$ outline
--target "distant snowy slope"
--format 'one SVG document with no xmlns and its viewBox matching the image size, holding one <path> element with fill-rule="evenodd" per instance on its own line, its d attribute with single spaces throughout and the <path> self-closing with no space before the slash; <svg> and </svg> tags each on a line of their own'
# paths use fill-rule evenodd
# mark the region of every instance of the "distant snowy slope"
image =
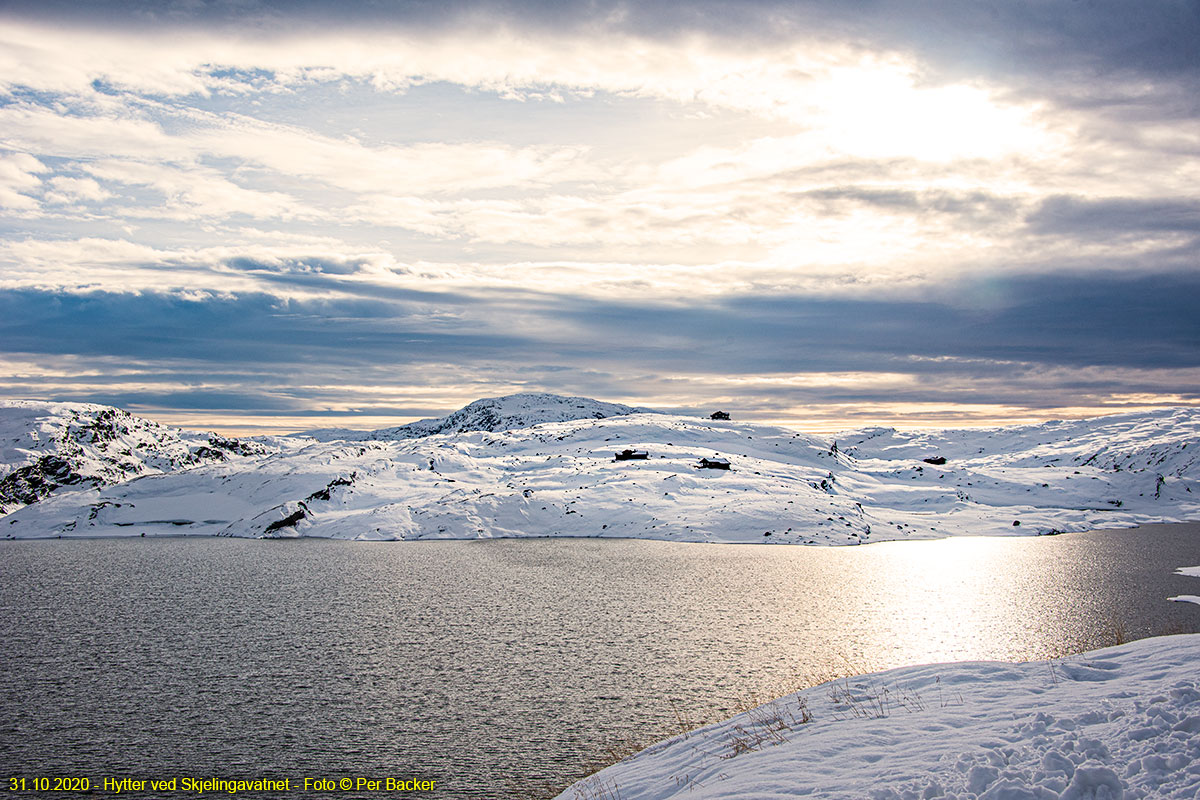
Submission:
<svg viewBox="0 0 1200 800">
<path fill-rule="evenodd" d="M 36 501 L 64 487 L 117 484 L 141 475 L 169 472 L 243 456 L 264 454 L 271 449 L 262 444 L 179 430 L 131 414 L 120 409 L 96 404 L 15 401 L 0 403 L 0 515 Z"/>
<path fill-rule="evenodd" d="M 1181 475 L 1195 466 L 1200 457 L 1200 416 L 1195 409 L 1178 408 L 1066 421 L 1054 421 L 1032 425 L 996 428 L 903 432 L 888 428 L 868 428 L 843 433 L 836 436 L 843 451 L 854 457 L 893 460 L 899 458 L 918 459 L 941 456 L 955 462 L 963 461 L 986 462 L 994 466 L 1025 467 L 1040 465 L 1096 467 L 1103 470 L 1153 471 L 1165 475 Z"/>
<path fill-rule="evenodd" d="M 1025 523 L 1051 509 L 1133 510 L 1137 515 L 1161 513 L 1170 518 L 1195 518 L 1200 469 L 1200 412 L 1196 409 L 1167 409 L 1155 411 L 1005 428 L 903 432 L 881 427 L 839 434 L 839 447 L 862 471 L 877 472 L 908 461 L 920 486 L 936 475 L 939 482 L 951 480 L 961 500 L 993 507 L 1028 507 L 1033 513 L 1020 514 Z M 1063 528 L 1046 518 L 1045 524 L 1055 529 L 1074 530 L 1074 526 Z"/>
<path fill-rule="evenodd" d="M 598 419 L 650 411 L 619 404 L 609 403 L 581 397 L 570 397 L 541 393 L 522 393 L 500 397 L 480 399 L 445 417 L 422 420 L 396 427 L 367 431 L 338 428 L 309 430 L 300 434 L 324 441 L 392 441 L 445 433 L 513 430 L 550 422 L 560 422 L 583 419 Z"/>
<path fill-rule="evenodd" d="M 1031 535 L 1200 518 L 1200 466 L 1191 459 L 1199 447 L 1200 411 L 1183 410 L 1013 429 L 915 434 L 876 431 L 840 438 L 836 451 L 830 441 L 770 426 L 651 413 L 568 420 L 509 430 L 461 431 L 394 440 L 330 441 L 299 439 L 270 458 L 215 463 L 182 472 L 145 477 L 119 485 L 62 493 L 0 520 L 0 536 L 19 537 L 187 534 L 261 537 L 310 536 L 368 539 L 406 539 L 541 536 L 600 536 L 702 541 L 844 544 L 963 535 Z M 615 453 L 628 449 L 647 451 L 645 460 L 615 460 Z M 728 459 L 733 469 L 701 469 L 701 459 Z"/>
</svg>

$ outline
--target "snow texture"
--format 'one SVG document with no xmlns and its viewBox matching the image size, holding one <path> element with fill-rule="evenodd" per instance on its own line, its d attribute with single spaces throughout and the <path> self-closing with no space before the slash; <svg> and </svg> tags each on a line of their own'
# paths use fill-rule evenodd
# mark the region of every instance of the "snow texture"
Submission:
<svg viewBox="0 0 1200 800">
<path fill-rule="evenodd" d="M 1195 666 L 1200 659 L 1200 633 L 1139 641 L 1064 659 L 1020 664 L 973 662 L 910 667 L 838 680 L 790 695 L 731 718 L 659 743 L 568 788 L 556 800 L 699 800 L 808 797 L 886 800 L 1126 800 L 1200 797 L 1200 681 Z"/>
<path fill-rule="evenodd" d="M 0 535 L 11 538 L 134 535 L 313 536 L 383 540 L 539 536 L 631 537 L 683 541 L 843 544 L 965 535 L 1032 535 L 1200 519 L 1200 410 L 1176 409 L 1020 427 L 912 433 L 878 428 L 850 432 L 830 441 L 778 427 L 645 412 L 584 399 L 539 395 L 519 395 L 475 403 L 424 428 L 443 432 L 397 439 L 394 428 L 357 441 L 289 437 L 240 443 L 255 450 L 243 455 L 213 446 L 214 438 L 162 428 L 144 428 L 145 452 L 179 455 L 174 468 L 163 456 L 128 477 L 61 485 L 46 498 L 0 519 Z M 627 449 L 648 451 L 647 460 L 615 461 L 614 453 Z M 61 409 L 52 430 L 74 430 L 70 409 Z M 730 470 L 699 468 L 704 458 L 729 460 Z M 25 446 L 18 454 L 30 461 L 28 435 L 7 427 Z M 225 454 L 196 463 L 200 446 Z M 514 428 L 550 415 L 556 420 Z M 91 469 L 85 457 L 76 470 Z"/>
</svg>

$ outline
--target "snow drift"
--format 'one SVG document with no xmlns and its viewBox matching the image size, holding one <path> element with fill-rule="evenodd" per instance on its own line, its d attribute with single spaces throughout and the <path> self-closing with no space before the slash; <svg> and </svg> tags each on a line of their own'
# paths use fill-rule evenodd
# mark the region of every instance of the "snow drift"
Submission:
<svg viewBox="0 0 1200 800">
<path fill-rule="evenodd" d="M 619 797 L 624 800 L 710 800 L 807 797 L 886 800 L 1131 800 L 1135 798 L 1194 798 L 1200 795 L 1200 684 L 1194 666 L 1200 658 L 1200 633 L 1144 640 L 1062 659 L 1018 664 L 983 662 L 927 665 L 847 678 L 792 694 L 729 719 L 661 742 L 572 786 L 556 800 Z"/>
</svg>

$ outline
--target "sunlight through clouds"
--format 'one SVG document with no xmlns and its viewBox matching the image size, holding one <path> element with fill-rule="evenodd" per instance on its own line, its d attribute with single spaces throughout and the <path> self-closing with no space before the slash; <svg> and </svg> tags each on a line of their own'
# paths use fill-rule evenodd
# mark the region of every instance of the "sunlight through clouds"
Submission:
<svg viewBox="0 0 1200 800">
<path fill-rule="evenodd" d="M 886 68 L 838 70 L 812 89 L 819 99 L 814 108 L 822 132 L 838 151 L 865 158 L 908 157 L 939 162 L 962 158 L 994 158 L 1011 154 L 1029 155 L 1049 147 L 1056 141 L 1036 123 L 1036 108 L 1001 105 L 985 90 L 967 84 L 918 88 L 904 69 Z"/>
<path fill-rule="evenodd" d="M 1065 28 L 1041 50 L 1025 18 L 997 11 L 995 36 L 980 37 L 972 10 L 880 7 L 851 17 L 834 5 L 769 3 L 724 11 L 726 25 L 697 4 L 563 6 L 546 15 L 520 4 L 417 11 L 403 3 L 388 13 L 352 3 L 334 18 L 319 3 L 292 11 L 263 2 L 251 10 L 113 8 L 107 21 L 70 9 L 13 6 L 0 28 L 0 286 L 13 304 L 36 302 L 111 326 L 127 359 L 155 346 L 138 337 L 193 315 L 213 327 L 211 353 L 250 357 L 236 337 L 262 336 L 274 358 L 306 360 L 321 386 L 337 371 L 339 347 L 395 375 L 386 381 L 345 380 L 339 410 L 380 389 L 411 398 L 432 364 L 457 363 L 482 395 L 492 386 L 538 388 L 640 403 L 721 397 L 780 420 L 823 399 L 857 420 L 843 394 L 873 410 L 893 404 L 904 419 L 967 405 L 1026 419 L 1050 408 L 1103 408 L 1103 390 L 1147 405 L 1197 401 L 1186 372 L 1145 382 L 1127 370 L 1192 368 L 1199 333 L 1175 302 L 1194 285 L 1200 214 L 1191 190 L 1200 174 L 1197 119 L 1185 101 L 1194 76 L 1162 52 L 1162 67 L 1132 59 L 1097 67 L 1124 34 L 1119 10 L 1095 19 L 1092 39 Z M 1135 342 L 1107 347 L 1061 322 L 1082 309 L 1119 309 L 1123 300 Z M 928 373 L 939 356 L 988 391 L 942 403 Z M 178 330 L 155 358 L 200 366 L 199 350 Z M 64 357 L 62 342 L 39 339 L 14 320 L 8 341 Z M 268 392 L 260 377 L 241 375 L 220 388 L 222 396 Z M 1069 400 L 1084 370 L 1111 369 L 1079 403 Z M 946 36 L 936 42 L 917 22 L 930 13 Z M 649 388 L 688 375 L 680 397 Z M 1015 363 L 1057 382 L 1039 387 Z M 643 376 L 634 397 L 618 374 Z M 445 389 L 448 406 L 474 398 Z"/>
</svg>

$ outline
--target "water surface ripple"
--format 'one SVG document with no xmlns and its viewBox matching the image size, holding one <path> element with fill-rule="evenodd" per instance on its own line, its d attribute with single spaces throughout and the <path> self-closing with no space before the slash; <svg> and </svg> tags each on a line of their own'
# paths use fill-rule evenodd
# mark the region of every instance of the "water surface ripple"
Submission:
<svg viewBox="0 0 1200 800">
<path fill-rule="evenodd" d="M 0 542 L 0 778 L 18 774 L 159 777 L 427 777 L 439 781 L 430 798 L 504 797 L 513 788 L 566 784 L 588 759 L 630 738 L 646 743 L 676 731 L 679 720 L 728 715 L 746 698 L 837 674 L 942 660 L 1038 658 L 1156 632 L 1200 631 L 1200 606 L 1167 602 L 1169 595 L 1200 593 L 1198 580 L 1172 574 L 1177 566 L 1200 564 L 1200 523 L 1049 537 L 902 542 L 843 548 L 677 544 L 656 541 L 543 539 L 372 544 L 326 540 L 135 539 Z"/>
</svg>

